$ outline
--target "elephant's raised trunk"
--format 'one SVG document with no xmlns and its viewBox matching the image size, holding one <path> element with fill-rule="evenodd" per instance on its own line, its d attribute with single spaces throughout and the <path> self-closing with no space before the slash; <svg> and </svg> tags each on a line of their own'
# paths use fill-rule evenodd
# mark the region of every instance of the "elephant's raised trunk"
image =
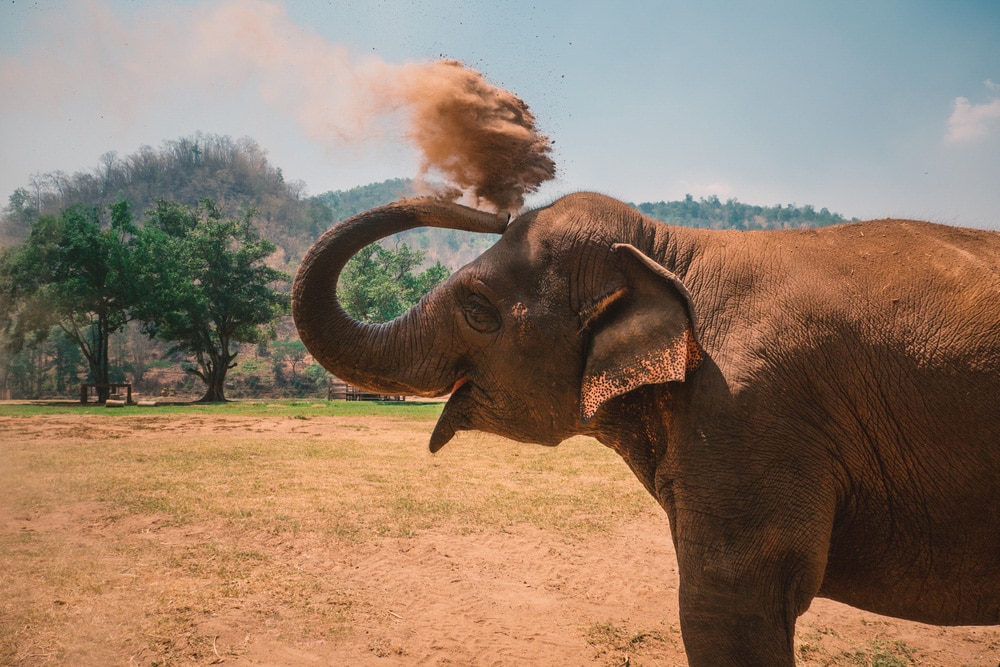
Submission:
<svg viewBox="0 0 1000 667">
<path fill-rule="evenodd" d="M 432 378 L 425 369 L 434 365 L 415 357 L 430 353 L 433 347 L 428 339 L 433 333 L 420 324 L 416 307 L 391 322 L 376 324 L 363 323 L 351 318 L 340 305 L 336 291 L 339 276 L 349 259 L 366 246 L 389 235 L 416 227 L 427 226 L 486 233 L 503 233 L 509 218 L 507 214 L 492 214 L 435 199 L 418 199 L 399 202 L 367 211 L 337 224 L 320 237 L 303 259 L 293 285 L 292 313 L 302 341 L 317 361 L 337 377 L 370 391 L 430 395 L 446 393 L 457 379 L 444 377 L 438 372 Z"/>
</svg>

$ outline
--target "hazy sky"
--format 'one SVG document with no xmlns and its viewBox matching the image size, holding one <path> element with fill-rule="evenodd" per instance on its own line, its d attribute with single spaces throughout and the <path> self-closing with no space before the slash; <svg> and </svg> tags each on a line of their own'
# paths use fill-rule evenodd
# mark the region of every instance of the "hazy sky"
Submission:
<svg viewBox="0 0 1000 667">
<path fill-rule="evenodd" d="M 911 217 L 1000 229 L 1000 1 L 875 0 L 726 2 L 494 0 L 276 2 L 269 0 L 96 0 L 91 2 L 4 0 L 0 8 L 0 195 L 2 202 L 36 172 L 92 170 L 107 150 L 125 154 L 200 131 L 256 138 L 288 180 L 302 180 L 311 194 L 416 174 L 418 157 L 392 116 L 374 122 L 353 104 L 380 75 L 409 63 L 446 57 L 460 60 L 526 101 L 555 145 L 559 177 L 528 202 L 540 203 L 574 190 L 597 190 L 634 203 L 714 195 L 755 204 L 808 204 L 859 217 Z"/>
</svg>

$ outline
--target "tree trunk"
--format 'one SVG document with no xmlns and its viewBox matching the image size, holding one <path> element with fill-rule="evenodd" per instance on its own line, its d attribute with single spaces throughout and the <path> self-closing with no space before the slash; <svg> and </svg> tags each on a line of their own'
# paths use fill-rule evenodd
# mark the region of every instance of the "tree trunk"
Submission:
<svg viewBox="0 0 1000 667">
<path fill-rule="evenodd" d="M 214 371 L 208 375 L 207 382 L 207 389 L 205 395 L 197 402 L 204 403 L 227 402 L 224 392 L 225 388 L 226 372 L 218 372 Z"/>
<path fill-rule="evenodd" d="M 97 400 L 99 404 L 105 405 L 110 395 L 109 378 L 109 338 L 107 317 L 106 313 L 99 313 L 97 322 L 93 325 L 93 336 L 91 349 L 94 355 L 91 372 L 94 381 L 97 385 Z"/>
<path fill-rule="evenodd" d="M 202 403 L 227 402 L 225 395 L 225 384 L 228 370 L 236 365 L 231 361 L 237 356 L 228 352 L 228 340 L 222 344 L 220 353 L 210 353 L 207 361 L 199 355 L 199 361 L 202 367 L 202 374 L 200 375 L 207 386 L 205 395 L 198 402 Z"/>
</svg>

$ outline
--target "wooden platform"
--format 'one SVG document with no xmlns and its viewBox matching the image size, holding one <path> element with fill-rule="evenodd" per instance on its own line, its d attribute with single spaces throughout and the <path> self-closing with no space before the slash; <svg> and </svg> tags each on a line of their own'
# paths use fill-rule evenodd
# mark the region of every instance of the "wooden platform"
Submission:
<svg viewBox="0 0 1000 667">
<path fill-rule="evenodd" d="M 109 400 L 124 401 L 126 405 L 132 404 L 132 387 L 131 383 L 111 383 L 107 384 L 87 383 L 80 384 L 80 404 L 88 404 L 92 392 L 96 401 L 99 388 L 109 388 Z M 122 390 L 126 391 L 122 397 Z"/>
</svg>

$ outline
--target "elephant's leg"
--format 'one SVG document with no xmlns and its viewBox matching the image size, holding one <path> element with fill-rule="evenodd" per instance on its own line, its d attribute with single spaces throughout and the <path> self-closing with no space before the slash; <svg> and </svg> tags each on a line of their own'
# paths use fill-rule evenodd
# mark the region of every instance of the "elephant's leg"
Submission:
<svg viewBox="0 0 1000 667">
<path fill-rule="evenodd" d="M 744 600 L 737 600 L 730 596 L 709 593 L 703 587 L 696 592 L 686 591 L 682 584 L 680 607 L 681 628 L 689 666 L 704 667 L 721 665 L 753 667 L 776 666 L 794 667 L 794 619 L 763 604 L 756 607 Z"/>
<path fill-rule="evenodd" d="M 690 666 L 697 667 L 714 665 L 779 666 L 793 667 L 795 621 L 806 610 L 819 589 L 825 568 L 825 549 L 817 541 L 802 539 L 812 531 L 801 530 L 798 541 L 789 541 L 787 531 L 763 529 L 764 535 L 757 533 L 756 539 L 730 541 L 724 548 L 678 543 L 678 557 L 680 574 L 680 610 L 682 634 Z"/>
</svg>

